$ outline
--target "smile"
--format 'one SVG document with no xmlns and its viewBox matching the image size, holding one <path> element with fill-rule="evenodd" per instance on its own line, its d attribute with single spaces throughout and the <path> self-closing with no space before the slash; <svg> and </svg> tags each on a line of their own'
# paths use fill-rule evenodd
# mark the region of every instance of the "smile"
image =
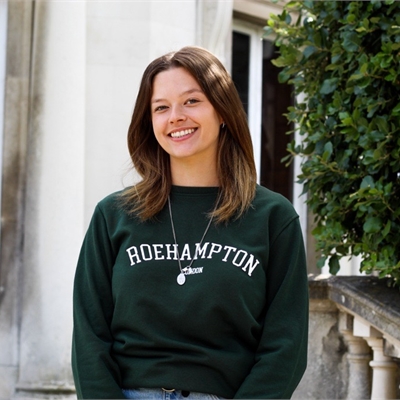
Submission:
<svg viewBox="0 0 400 400">
<path fill-rule="evenodd" d="M 169 135 L 173 138 L 180 138 L 188 135 L 194 133 L 196 129 L 192 128 L 193 129 L 187 129 L 170 133 Z"/>
</svg>

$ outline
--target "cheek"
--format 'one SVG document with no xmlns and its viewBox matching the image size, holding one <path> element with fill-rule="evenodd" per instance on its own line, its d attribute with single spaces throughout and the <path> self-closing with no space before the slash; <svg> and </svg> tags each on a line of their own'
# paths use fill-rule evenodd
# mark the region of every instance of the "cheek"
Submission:
<svg viewBox="0 0 400 400">
<path fill-rule="evenodd" d="M 217 113 L 215 109 L 214 109 L 212 113 L 211 113 L 213 121 L 218 125 L 219 128 L 220 126 L 223 122 L 224 122 L 222 117 Z"/>
<path fill-rule="evenodd" d="M 158 143 L 161 147 L 165 149 L 166 141 L 166 137 L 163 132 L 164 132 L 162 128 L 159 123 L 159 121 L 153 121 L 155 120 L 152 121 L 153 133 L 155 138 Z"/>
<path fill-rule="evenodd" d="M 156 139 L 156 140 L 163 148 L 163 144 L 164 140 L 163 141 L 164 136 L 159 133 L 155 128 L 154 131 L 154 135 Z"/>
<path fill-rule="evenodd" d="M 159 136 L 162 131 L 162 127 L 161 122 L 159 118 L 154 118 L 153 116 L 152 121 L 152 125 L 153 131 L 156 137 Z"/>
</svg>

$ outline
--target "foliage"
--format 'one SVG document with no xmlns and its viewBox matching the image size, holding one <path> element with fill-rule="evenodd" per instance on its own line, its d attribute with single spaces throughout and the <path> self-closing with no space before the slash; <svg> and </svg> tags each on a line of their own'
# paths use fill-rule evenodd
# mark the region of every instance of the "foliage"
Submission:
<svg viewBox="0 0 400 400">
<path fill-rule="evenodd" d="M 307 202 L 316 219 L 316 228 L 312 231 L 322 256 L 318 263 L 321 268 L 327 261 L 333 274 L 339 270 L 339 258 L 349 255 L 362 255 L 361 270 L 370 273 L 374 271 L 381 277 L 391 277 L 395 284 L 400 285 L 400 59 L 400 1 L 310 1 L 288 2 L 280 15 L 271 15 L 265 35 L 276 34 L 275 44 L 279 47 L 279 57 L 273 61 L 275 65 L 282 68 L 279 80 L 293 85 L 297 100 L 295 106 L 289 108 L 287 117 L 290 122 L 294 122 L 302 138 L 301 142 L 291 142 L 288 147 L 288 163 L 297 155 L 302 155 L 302 172 L 298 177 L 308 196 Z"/>
</svg>

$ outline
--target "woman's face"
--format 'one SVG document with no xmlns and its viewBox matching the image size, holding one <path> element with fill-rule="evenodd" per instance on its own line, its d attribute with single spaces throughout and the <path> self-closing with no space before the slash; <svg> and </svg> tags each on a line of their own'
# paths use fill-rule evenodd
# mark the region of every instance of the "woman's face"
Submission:
<svg viewBox="0 0 400 400">
<path fill-rule="evenodd" d="M 155 76 L 153 83 L 153 91 L 151 101 L 151 114 L 154 133 L 159 145 L 171 156 L 171 161 L 204 162 L 210 161 L 215 162 L 217 155 L 218 138 L 220 126 L 223 121 L 203 92 L 195 78 L 184 68 L 179 67 L 164 71 Z"/>
</svg>

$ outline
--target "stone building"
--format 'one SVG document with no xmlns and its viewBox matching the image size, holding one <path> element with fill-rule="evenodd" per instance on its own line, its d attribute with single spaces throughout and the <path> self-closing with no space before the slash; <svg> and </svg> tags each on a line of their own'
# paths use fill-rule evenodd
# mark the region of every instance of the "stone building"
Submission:
<svg viewBox="0 0 400 400">
<path fill-rule="evenodd" d="M 141 74 L 148 63 L 161 54 L 188 45 L 197 45 L 207 48 L 219 57 L 231 72 L 248 113 L 260 182 L 285 195 L 293 202 L 300 216 L 304 234 L 307 239 L 307 211 L 294 178 L 298 165 L 286 170 L 280 163 L 288 138 L 283 134 L 288 128 L 282 114 L 290 103 L 290 89 L 277 88 L 277 71 L 270 62 L 275 50 L 271 41 L 261 39 L 270 12 L 279 13 L 279 5 L 267 0 L 141 0 L 117 1 L 0 0 L 0 156 L 1 160 L 0 337 L 0 399 L 21 398 L 75 398 L 70 362 L 72 319 L 72 286 L 75 267 L 81 242 L 96 203 L 107 194 L 135 182 L 126 146 L 126 135 Z M 330 393 L 344 394 L 348 386 L 348 366 L 338 375 L 341 359 L 324 368 L 344 382 L 341 391 L 310 392 L 310 384 L 316 376 L 321 356 L 315 362 L 295 397 L 302 398 Z M 332 348 L 342 340 L 338 332 L 338 310 L 330 304 L 325 324 L 331 337 Z M 313 336 L 318 343 L 330 341 Z M 320 352 L 326 355 L 326 346 Z"/>
</svg>

